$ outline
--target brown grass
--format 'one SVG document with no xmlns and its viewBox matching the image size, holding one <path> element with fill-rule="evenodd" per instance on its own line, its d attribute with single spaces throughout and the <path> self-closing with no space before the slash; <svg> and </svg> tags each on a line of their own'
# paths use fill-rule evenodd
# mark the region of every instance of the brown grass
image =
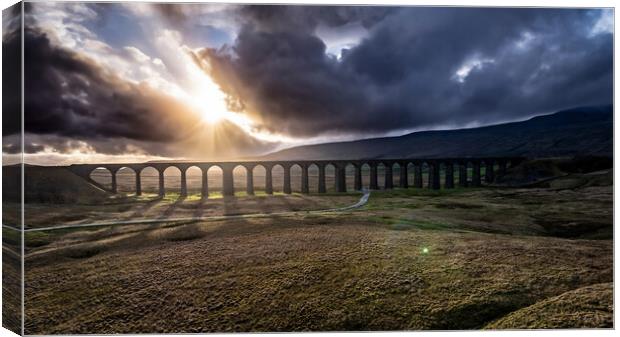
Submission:
<svg viewBox="0 0 620 337">
<path fill-rule="evenodd" d="M 590 295 L 580 296 L 583 288 L 613 281 L 613 243 L 605 229 L 611 228 L 612 188 L 590 187 L 582 189 L 557 191 L 546 189 L 514 190 L 456 190 L 452 191 L 400 190 L 373 193 L 366 209 L 349 213 L 204 222 L 101 228 L 88 231 L 70 231 L 47 235 L 48 244 L 30 249 L 26 258 L 26 334 L 254 331 L 311 331 L 518 328 L 555 325 L 559 318 L 558 313 L 587 313 L 597 309 L 597 315 L 573 315 L 566 327 L 608 327 L 608 292 L 595 290 L 591 295 L 600 302 L 590 307 Z M 573 228 L 566 223 L 600 223 L 597 240 L 591 240 L 589 231 L 567 238 L 553 233 L 559 228 Z M 76 247 L 102 250 L 94 255 L 76 259 L 65 253 Z M 548 218 L 558 222 L 546 227 L 536 222 Z M 523 317 L 531 317 L 537 311 L 535 324 Z"/>
<path fill-rule="evenodd" d="M 531 306 L 516 311 L 487 326 L 490 329 L 513 329 L 517 328 L 538 329 L 586 328 L 613 327 L 613 283 L 602 283 L 573 290 L 551 298 L 540 301 Z"/>
<path fill-rule="evenodd" d="M 20 243 L 21 241 L 21 233 L 12 229 L 2 228 L 3 239 L 2 256 L 2 326 L 17 334 L 21 334 L 21 324 L 22 320 L 21 309 L 22 276 Z"/>
<path fill-rule="evenodd" d="M 181 200 L 177 194 L 170 194 L 161 199 L 154 195 L 148 195 L 138 198 L 124 199 L 123 203 L 116 201 L 95 205 L 74 204 L 70 205 L 56 204 L 25 204 L 25 222 L 27 227 L 31 228 L 44 227 L 56 225 L 146 219 L 177 218 L 248 214 L 327 209 L 334 207 L 346 206 L 355 203 L 361 196 L 360 192 L 336 195 L 324 196 L 295 194 L 286 196 L 282 195 L 208 199 L 201 201 L 199 195 L 191 195 L 187 198 Z"/>
</svg>

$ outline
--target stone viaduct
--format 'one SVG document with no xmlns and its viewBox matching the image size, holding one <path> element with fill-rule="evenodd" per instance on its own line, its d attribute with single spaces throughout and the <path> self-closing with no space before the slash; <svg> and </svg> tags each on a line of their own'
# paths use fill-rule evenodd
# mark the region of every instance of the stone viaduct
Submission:
<svg viewBox="0 0 620 337">
<path fill-rule="evenodd" d="M 142 192 L 140 172 L 150 166 L 159 172 L 159 196 L 165 196 L 164 171 L 170 167 L 177 167 L 181 173 L 180 196 L 187 196 L 187 185 L 186 172 L 191 167 L 198 167 L 202 172 L 202 184 L 201 193 L 203 198 L 207 198 L 209 193 L 208 180 L 208 169 L 217 165 L 222 171 L 222 192 L 224 196 L 234 196 L 234 181 L 233 170 L 239 166 L 246 167 L 247 195 L 254 195 L 253 169 L 260 165 L 266 170 L 265 188 L 266 194 L 273 194 L 273 184 L 272 169 L 279 165 L 284 169 L 284 180 L 283 193 L 291 194 L 291 168 L 297 164 L 302 170 L 301 183 L 301 193 L 309 193 L 308 169 L 313 165 L 318 168 L 318 193 L 326 193 L 325 172 L 327 166 L 332 165 L 335 169 L 335 185 L 337 192 L 346 192 L 346 168 L 352 165 L 354 169 L 354 190 L 362 190 L 362 167 L 367 164 L 370 169 L 369 189 L 379 189 L 378 178 L 378 166 L 384 165 L 384 189 L 393 189 L 393 167 L 398 164 L 400 177 L 398 187 L 404 188 L 413 187 L 422 188 L 424 166 L 427 177 L 427 189 L 441 189 L 441 171 L 444 175 L 444 189 L 454 188 L 457 183 L 459 187 L 477 187 L 482 185 L 482 179 L 488 183 L 493 182 L 496 173 L 502 174 L 508 166 L 516 165 L 524 159 L 520 157 L 458 158 L 434 159 L 379 159 L 357 160 L 311 160 L 289 161 L 246 161 L 224 162 L 159 162 L 112 164 L 76 164 L 66 167 L 71 171 L 92 183 L 113 193 L 117 193 L 117 172 L 122 168 L 131 169 L 135 174 L 135 193 L 140 196 Z M 110 171 L 112 179 L 111 188 L 106 188 L 91 178 L 91 173 L 98 168 L 104 168 Z M 413 166 L 413 182 L 409 182 L 408 167 Z M 485 167 L 485 175 L 481 178 L 481 167 Z M 471 177 L 468 177 L 468 167 L 471 168 Z M 454 177 L 458 172 L 458 182 Z"/>
</svg>

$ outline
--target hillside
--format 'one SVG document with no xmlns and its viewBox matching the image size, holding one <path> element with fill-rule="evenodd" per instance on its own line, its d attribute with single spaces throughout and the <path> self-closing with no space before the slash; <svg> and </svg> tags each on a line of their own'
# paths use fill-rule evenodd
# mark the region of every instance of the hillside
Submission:
<svg viewBox="0 0 620 337">
<path fill-rule="evenodd" d="M 593 328 L 613 325 L 613 283 L 602 283 L 573 290 L 551 298 L 543 300 L 533 305 L 516 311 L 487 326 L 486 328 L 495 329 L 555 329 L 578 328 Z"/>
<path fill-rule="evenodd" d="M 83 203 L 98 203 L 104 200 L 108 197 L 108 193 L 100 189 L 63 167 L 45 167 L 39 166 L 27 165 L 24 167 L 25 173 L 25 199 L 26 203 L 33 202 L 68 203 L 78 202 Z M 21 197 L 19 193 L 21 178 L 21 169 L 19 165 L 2 166 L 3 182 L 4 182 L 3 191 L 3 200 L 10 202 L 19 202 Z"/>
<path fill-rule="evenodd" d="M 576 155 L 613 156 L 613 105 L 604 106 L 583 107 L 560 111 L 553 114 L 534 117 L 525 121 L 468 129 L 416 132 L 396 137 L 377 138 L 346 142 L 329 143 L 295 147 L 265 155 L 259 159 L 272 160 L 332 159 L 387 158 L 420 157 L 428 158 L 447 157 L 521 156 L 534 158 L 541 157 L 575 156 Z"/>
</svg>

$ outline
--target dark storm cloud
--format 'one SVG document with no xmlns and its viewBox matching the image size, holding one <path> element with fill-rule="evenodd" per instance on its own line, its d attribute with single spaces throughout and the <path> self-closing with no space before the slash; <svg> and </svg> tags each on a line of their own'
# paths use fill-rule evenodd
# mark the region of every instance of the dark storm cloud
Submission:
<svg viewBox="0 0 620 337">
<path fill-rule="evenodd" d="M 2 95 L 3 99 L 2 108 L 3 136 L 17 132 L 21 129 L 21 109 L 20 105 L 21 99 L 21 46 L 17 44 L 21 39 L 21 5 L 18 3 L 2 11 L 3 36 L 2 57 L 3 70 L 2 73 Z"/>
<path fill-rule="evenodd" d="M 211 73 L 225 91 L 230 94 L 232 105 L 244 108 L 270 130 L 297 136 L 312 136 L 324 133 L 346 132 L 359 134 L 448 125 L 461 126 L 471 122 L 490 123 L 509 120 L 581 105 L 608 103 L 612 102 L 612 33 L 591 34 L 591 29 L 601 12 L 588 10 L 537 9 L 413 8 L 350 7 L 249 6 L 238 11 L 245 20 L 231 51 L 206 49 L 199 54 L 212 62 Z M 314 32 L 319 24 L 335 27 L 358 21 L 369 29 L 368 35 L 356 46 L 344 52 L 340 60 L 325 53 L 326 45 Z M 456 72 L 469 62 L 471 70 L 460 81 Z"/>
<path fill-rule="evenodd" d="M 348 6 L 303 6 L 281 5 L 273 5 L 255 6 L 251 5 L 238 8 L 238 14 L 242 21 L 254 26 L 263 30 L 302 31 L 309 33 L 320 24 L 324 24 L 331 27 L 341 26 L 351 22 L 359 22 L 365 27 L 369 28 L 390 14 L 398 11 L 397 7 Z"/>
<path fill-rule="evenodd" d="M 33 94 L 26 95 L 24 103 L 25 131 L 39 134 L 52 133 L 67 136 L 96 137 L 123 137 L 140 140 L 161 141 L 169 141 L 179 139 L 187 135 L 188 127 L 196 121 L 173 99 L 160 94 L 145 86 L 141 86 L 126 82 L 103 70 L 93 62 L 71 51 L 52 45 L 48 37 L 35 28 L 27 27 L 24 32 L 25 91 Z"/>
<path fill-rule="evenodd" d="M 245 23 L 249 21 L 258 26 L 271 29 L 279 28 L 286 30 L 311 30 L 321 23 L 330 26 L 339 26 L 354 21 L 358 21 L 365 27 L 370 27 L 381 20 L 389 13 L 397 11 L 396 7 L 345 6 L 307 6 L 273 5 L 248 6 L 229 4 L 174 4 L 155 3 L 150 6 L 171 24 L 177 28 L 187 23 L 200 13 L 203 7 L 211 7 L 212 11 L 225 15 L 224 19 L 230 22 L 238 22 Z"/>
</svg>

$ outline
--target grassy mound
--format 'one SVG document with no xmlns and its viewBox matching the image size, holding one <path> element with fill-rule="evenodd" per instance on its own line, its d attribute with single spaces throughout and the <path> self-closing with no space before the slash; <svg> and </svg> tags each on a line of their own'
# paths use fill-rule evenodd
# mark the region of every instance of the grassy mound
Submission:
<svg viewBox="0 0 620 337">
<path fill-rule="evenodd" d="M 82 178 L 62 167 L 46 167 L 25 165 L 24 170 L 24 186 L 25 193 L 24 198 L 27 203 L 98 203 L 108 198 L 109 193 L 89 183 Z M 5 166 L 2 171 L 3 173 L 3 182 L 8 185 L 3 188 L 5 201 L 19 202 L 20 198 L 20 166 Z"/>
<path fill-rule="evenodd" d="M 613 283 L 602 283 L 584 287 L 544 300 L 525 308 L 516 311 L 490 324 L 485 328 L 496 329 L 547 329 L 570 328 L 613 328 Z"/>
</svg>

